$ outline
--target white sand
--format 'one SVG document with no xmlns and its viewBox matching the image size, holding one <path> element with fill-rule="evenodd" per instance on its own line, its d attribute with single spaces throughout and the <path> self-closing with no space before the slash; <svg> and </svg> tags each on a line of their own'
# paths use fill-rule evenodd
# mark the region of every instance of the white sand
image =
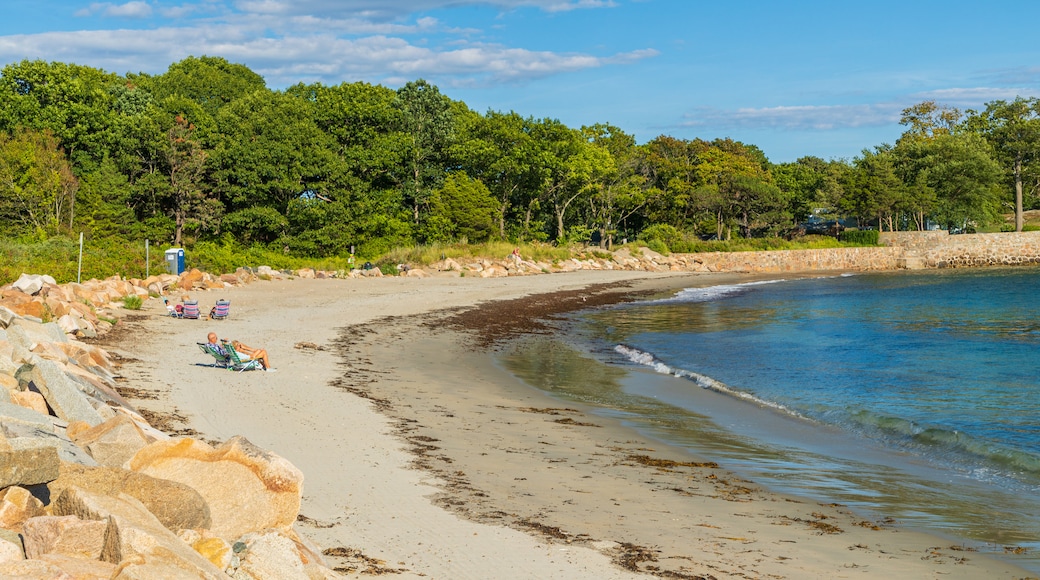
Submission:
<svg viewBox="0 0 1040 580">
<path fill-rule="evenodd" d="M 420 326 L 421 314 L 604 282 L 676 279 L 642 272 L 581 272 L 495 279 L 463 278 L 263 281 L 225 291 L 192 294 L 206 308 L 219 297 L 231 299 L 231 317 L 226 321 L 178 320 L 165 317 L 161 302 L 148 301 L 141 319 L 125 323 L 131 330 L 105 347 L 134 360 L 124 363 L 125 386 L 156 394 L 157 399 L 131 400 L 142 409 L 181 416 L 200 438 L 220 442 L 238 434 L 294 463 L 306 475 L 299 531 L 319 546 L 352 556 L 328 558 L 332 567 L 395 572 L 397 578 L 622 578 L 644 576 L 616 564 L 625 542 L 660 560 L 634 560 L 642 571 L 654 566 L 691 578 L 1021 578 L 1025 571 L 977 553 L 954 550 L 948 540 L 896 528 L 870 529 L 846 510 L 778 496 L 716 469 L 681 467 L 657 469 L 625 459 L 636 454 L 687 462 L 695 460 L 673 450 L 657 449 L 618 425 L 569 410 L 561 413 L 578 425 L 555 422 L 560 416 L 530 411 L 567 406 L 519 384 L 489 365 L 486 355 L 471 353 L 457 335 Z M 204 366 L 210 362 L 197 346 L 209 331 L 268 349 L 276 371 L 235 373 Z M 423 460 L 433 469 L 415 469 L 411 446 L 431 445 Z M 347 327 L 353 344 L 341 360 L 335 341 Z M 683 283 L 708 284 L 726 277 L 686 274 Z M 840 527 L 842 533 L 822 533 L 822 523 Z M 565 539 L 550 541 L 544 532 L 557 530 Z M 295 348 L 305 341 L 325 349 Z"/>
</svg>

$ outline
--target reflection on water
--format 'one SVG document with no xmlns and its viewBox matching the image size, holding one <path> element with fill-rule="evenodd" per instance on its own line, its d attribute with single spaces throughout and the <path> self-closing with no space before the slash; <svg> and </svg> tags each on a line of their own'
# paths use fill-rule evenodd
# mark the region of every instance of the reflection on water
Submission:
<svg viewBox="0 0 1040 580">
<path fill-rule="evenodd" d="M 1035 493 L 1016 495 L 960 474 L 939 471 L 913 457 L 887 450 L 811 420 L 800 420 L 713 393 L 686 380 L 608 364 L 555 339 L 533 336 L 501 356 L 500 363 L 516 377 L 561 399 L 587 405 L 597 414 L 618 419 L 646 436 L 686 449 L 698 457 L 712 460 L 760 484 L 778 491 L 851 506 L 867 517 L 894 517 L 905 525 L 939 530 L 970 540 L 1001 545 L 1040 546 L 1040 533 L 1036 520 Z M 649 314 L 643 311 L 615 312 L 611 317 L 613 337 L 623 337 L 628 328 L 645 327 L 647 315 L 655 317 L 657 326 L 672 325 L 674 313 L 663 309 Z M 725 325 L 748 321 L 748 312 L 726 312 L 713 307 L 698 311 L 699 320 L 684 319 L 681 327 Z M 1015 562 L 1040 569 L 1040 559 Z M 778 316 L 773 312 L 759 316 Z"/>
</svg>

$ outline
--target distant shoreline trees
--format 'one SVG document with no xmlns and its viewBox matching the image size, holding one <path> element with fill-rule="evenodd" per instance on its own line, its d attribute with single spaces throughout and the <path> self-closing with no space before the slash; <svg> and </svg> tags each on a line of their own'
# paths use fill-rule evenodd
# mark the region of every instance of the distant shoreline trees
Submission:
<svg viewBox="0 0 1040 580">
<path fill-rule="evenodd" d="M 173 63 L 164 75 L 116 74 L 74 64 L 25 60 L 0 68 L 0 224 L 6 238 L 31 239 L 83 231 L 92 236 L 186 244 L 205 241 L 264 247 L 302 256 L 343 256 L 352 248 L 371 257 L 396 246 L 443 242 L 496 240 L 594 243 L 606 247 L 658 231 L 678 239 L 792 236 L 814 215 L 881 230 L 980 227 L 995 223 L 1001 213 L 1015 211 L 1015 230 L 1023 229 L 1022 212 L 1037 206 L 1040 183 L 1040 100 L 1028 98 L 988 103 L 983 111 L 961 111 L 927 101 L 906 109 L 901 122 L 908 128 L 896 143 L 875 146 L 850 161 L 805 157 L 793 163 L 772 164 L 756 146 L 722 138 L 687 140 L 661 135 L 643 144 L 609 123 L 571 129 L 556 119 L 523 117 L 513 112 L 475 112 L 420 78 L 396 90 L 366 83 L 300 84 L 281 91 L 271 90 L 255 72 L 219 57 L 201 56 Z"/>
</svg>

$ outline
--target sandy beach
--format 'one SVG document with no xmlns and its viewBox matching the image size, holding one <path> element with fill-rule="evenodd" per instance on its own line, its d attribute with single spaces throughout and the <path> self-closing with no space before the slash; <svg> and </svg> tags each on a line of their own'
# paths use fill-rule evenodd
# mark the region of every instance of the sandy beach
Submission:
<svg viewBox="0 0 1040 580">
<path fill-rule="evenodd" d="M 1028 578 L 1029 572 L 943 537 L 901 528 L 897 522 L 868 520 L 840 506 L 776 494 L 717 467 L 709 457 L 697 457 L 646 439 L 620 424 L 526 386 L 496 366 L 489 353 L 519 334 L 546 331 L 535 319 L 555 312 L 622 300 L 634 294 L 747 280 L 735 274 L 656 274 L 628 271 L 599 271 L 486 279 L 466 277 L 271 280 L 225 290 L 193 293 L 206 308 L 218 298 L 231 299 L 231 317 L 222 321 L 171 319 L 157 299 L 131 315 L 101 345 L 120 358 L 125 396 L 164 430 L 217 443 L 238 435 L 289 460 L 306 475 L 298 530 L 328 555 L 328 564 L 350 578 L 384 573 L 405 578 L 728 578 Z M 276 371 L 235 373 L 214 368 L 197 346 L 209 332 L 268 349 Z"/>
</svg>

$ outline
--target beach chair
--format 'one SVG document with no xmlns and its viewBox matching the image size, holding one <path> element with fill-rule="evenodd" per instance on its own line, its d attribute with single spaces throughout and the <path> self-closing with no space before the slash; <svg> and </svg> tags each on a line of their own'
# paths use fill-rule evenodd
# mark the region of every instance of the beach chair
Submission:
<svg viewBox="0 0 1040 580">
<path fill-rule="evenodd" d="M 181 317 L 187 319 L 200 319 L 200 312 L 197 299 L 190 301 L 184 301 L 182 304 L 183 308 Z"/>
<path fill-rule="evenodd" d="M 230 310 L 230 303 L 228 300 L 218 299 L 210 315 L 210 318 L 216 320 L 222 320 L 227 318 Z"/>
<path fill-rule="evenodd" d="M 243 359 L 240 354 L 236 351 L 231 343 L 227 341 L 222 341 L 223 348 L 227 351 L 230 363 L 235 367 L 235 370 L 247 370 L 258 369 L 265 370 L 262 361 L 258 359 Z"/>
<path fill-rule="evenodd" d="M 216 362 L 212 366 L 229 370 L 241 372 L 247 370 L 262 369 L 262 363 L 258 360 L 251 360 L 243 361 L 233 349 L 230 344 L 225 343 L 225 349 L 228 354 L 224 355 L 206 343 L 197 343 L 200 349 L 205 353 L 212 356 Z"/>
</svg>

